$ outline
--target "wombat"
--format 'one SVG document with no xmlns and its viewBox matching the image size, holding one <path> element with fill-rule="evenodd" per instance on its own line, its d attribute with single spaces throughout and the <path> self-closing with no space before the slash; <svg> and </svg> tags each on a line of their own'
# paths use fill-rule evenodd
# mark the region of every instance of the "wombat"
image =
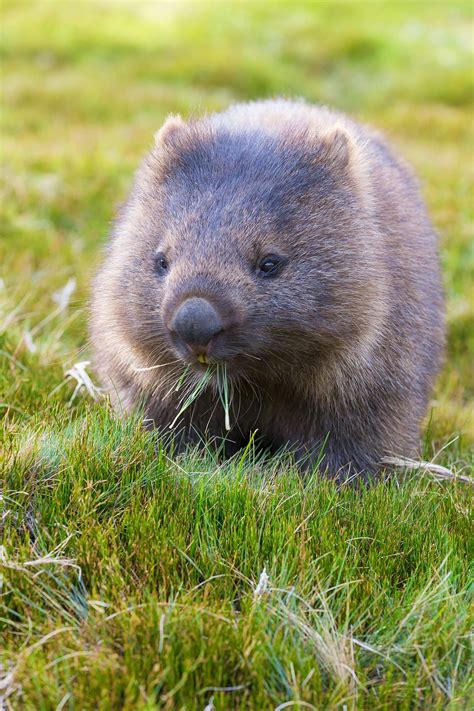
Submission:
<svg viewBox="0 0 474 711">
<path fill-rule="evenodd" d="M 116 221 L 104 261 L 93 286 L 91 330 L 95 367 L 118 409 L 123 412 L 142 404 L 148 423 L 168 431 L 172 422 L 182 441 L 225 437 L 229 454 L 246 444 L 255 430 L 270 451 L 289 446 L 306 468 L 318 461 L 320 471 L 335 476 L 377 473 L 385 455 L 416 455 L 420 428 L 434 379 L 441 365 L 444 342 L 443 299 L 435 235 L 411 172 L 394 154 L 380 135 L 337 112 L 300 101 L 277 99 L 231 106 L 228 110 L 188 121 L 171 115 L 155 136 L 155 145 L 137 172 L 131 192 Z M 207 373 L 207 384 L 184 412 L 182 382 L 190 391 Z M 226 414 L 219 399 L 217 382 L 225 367 L 230 403 Z"/>
</svg>

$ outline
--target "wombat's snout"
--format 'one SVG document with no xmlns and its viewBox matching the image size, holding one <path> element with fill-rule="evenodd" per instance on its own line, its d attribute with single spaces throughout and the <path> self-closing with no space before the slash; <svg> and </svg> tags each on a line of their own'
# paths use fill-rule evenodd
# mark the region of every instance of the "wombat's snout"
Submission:
<svg viewBox="0 0 474 711">
<path fill-rule="evenodd" d="M 224 326 L 221 318 L 212 304 L 204 298 L 193 297 L 186 300 L 179 306 L 172 319 L 170 326 L 171 332 L 177 336 L 195 352 L 205 350 L 214 336 L 215 336 L 223 330 Z"/>
</svg>

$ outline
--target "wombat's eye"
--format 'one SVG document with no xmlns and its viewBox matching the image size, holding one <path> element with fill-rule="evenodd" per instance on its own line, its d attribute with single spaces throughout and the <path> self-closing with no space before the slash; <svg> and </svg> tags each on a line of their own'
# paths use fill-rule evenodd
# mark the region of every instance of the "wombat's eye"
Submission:
<svg viewBox="0 0 474 711">
<path fill-rule="evenodd" d="M 159 274 L 165 274 L 168 270 L 168 262 L 164 254 L 160 252 L 155 255 L 155 271 Z"/>
<path fill-rule="evenodd" d="M 259 275 L 266 277 L 274 276 L 278 273 L 284 262 L 283 258 L 276 255 L 268 255 L 263 258 L 259 262 L 257 271 Z"/>
</svg>

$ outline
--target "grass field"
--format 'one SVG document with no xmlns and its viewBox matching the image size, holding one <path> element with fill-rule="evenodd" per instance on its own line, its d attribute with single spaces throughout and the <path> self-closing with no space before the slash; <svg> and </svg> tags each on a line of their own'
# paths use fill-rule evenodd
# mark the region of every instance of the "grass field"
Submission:
<svg viewBox="0 0 474 711">
<path fill-rule="evenodd" d="M 417 170 L 440 240 L 447 298 L 449 351 L 424 429 L 424 456 L 467 476 L 473 463 L 474 335 L 472 200 L 472 7 L 459 2 L 193 3 L 2 1 L 2 237 L 0 247 L 0 390 L 2 493 L 1 501 L 0 596 L 0 709 L 223 709 L 472 709 L 472 486 L 457 480 L 442 481 L 418 471 L 357 491 L 312 477 L 302 482 L 288 458 L 260 463 L 252 445 L 236 459 L 222 463 L 214 455 L 191 452 L 173 461 L 136 419 L 117 421 L 105 405 L 80 392 L 71 403 L 75 383 L 64 375 L 73 364 L 87 359 L 87 303 L 90 283 L 116 204 L 124 197 L 134 168 L 168 111 L 188 113 L 222 108 L 235 100 L 282 94 L 334 105 L 384 130 Z"/>
</svg>

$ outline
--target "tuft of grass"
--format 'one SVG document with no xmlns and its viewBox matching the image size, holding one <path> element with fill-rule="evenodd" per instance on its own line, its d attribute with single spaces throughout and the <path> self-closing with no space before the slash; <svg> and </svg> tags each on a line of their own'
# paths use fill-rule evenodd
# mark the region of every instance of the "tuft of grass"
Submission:
<svg viewBox="0 0 474 711">
<path fill-rule="evenodd" d="M 297 708 L 371 709 L 465 709 L 472 707 L 472 497 L 474 308 L 470 293 L 474 263 L 472 244 L 472 88 L 472 6 L 468 3 L 337 3 L 337 23 L 334 3 L 106 2 L 70 3 L 4 0 L 2 7 L 2 151 L 0 271 L 0 636 L 0 704 L 13 709 L 274 709 Z M 225 461 L 211 445 L 173 457 L 165 435 L 142 430 L 139 414 L 119 421 L 104 398 L 94 403 L 87 393 L 82 366 L 88 357 L 86 320 L 89 285 L 117 199 L 124 196 L 134 168 L 167 113 L 222 109 L 232 101 L 275 95 L 299 95 L 349 112 L 383 130 L 417 170 L 439 236 L 447 300 L 448 352 L 424 428 L 423 461 L 417 467 L 358 490 L 321 479 L 316 471 L 302 480 L 289 453 L 263 459 L 252 438 L 244 451 Z M 211 388 L 231 427 L 232 384 L 223 368 L 199 384 L 183 376 L 181 410 L 205 387 Z"/>
</svg>

